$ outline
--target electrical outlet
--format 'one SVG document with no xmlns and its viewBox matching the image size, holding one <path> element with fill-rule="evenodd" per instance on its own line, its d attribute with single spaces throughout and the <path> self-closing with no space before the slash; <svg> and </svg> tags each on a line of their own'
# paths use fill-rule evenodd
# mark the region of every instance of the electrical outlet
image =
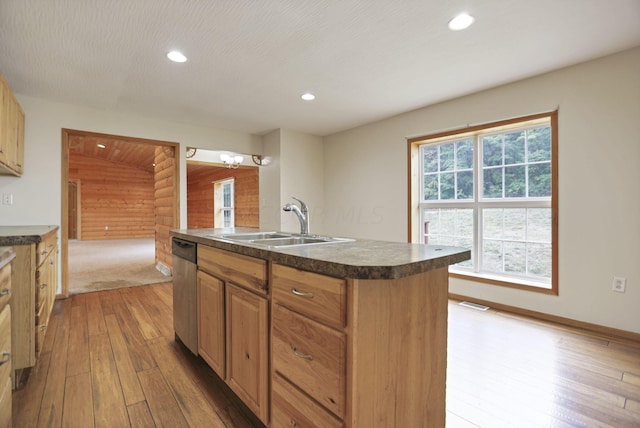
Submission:
<svg viewBox="0 0 640 428">
<path fill-rule="evenodd" d="M 620 277 L 616 277 L 614 276 L 612 283 L 612 290 L 616 292 L 624 293 L 626 289 L 626 278 Z"/>
<path fill-rule="evenodd" d="M 13 201 L 13 195 L 10 193 L 3 193 L 2 203 L 5 205 L 12 205 Z"/>
</svg>

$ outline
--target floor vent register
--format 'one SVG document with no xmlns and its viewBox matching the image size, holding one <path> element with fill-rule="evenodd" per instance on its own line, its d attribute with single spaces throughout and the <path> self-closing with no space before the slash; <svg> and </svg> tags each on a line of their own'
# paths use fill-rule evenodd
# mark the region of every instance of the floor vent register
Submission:
<svg viewBox="0 0 640 428">
<path fill-rule="evenodd" d="M 463 301 L 459 303 L 459 305 L 477 310 L 484 311 L 488 310 L 490 308 L 487 306 L 471 302 Z"/>
</svg>

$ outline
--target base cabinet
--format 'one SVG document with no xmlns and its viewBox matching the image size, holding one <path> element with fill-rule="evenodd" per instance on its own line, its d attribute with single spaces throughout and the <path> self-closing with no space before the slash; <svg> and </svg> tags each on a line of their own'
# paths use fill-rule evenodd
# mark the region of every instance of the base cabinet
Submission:
<svg viewBox="0 0 640 428">
<path fill-rule="evenodd" d="M 41 236 L 39 242 L 13 246 L 16 256 L 12 263 L 12 273 L 11 278 L 13 293 L 11 304 L 12 310 L 12 339 L 13 353 L 14 387 L 20 387 L 22 369 L 34 366 L 41 351 L 43 342 L 48 329 L 48 323 L 55 299 L 58 283 L 58 262 L 57 227 L 53 227 L 45 234 Z"/>
<path fill-rule="evenodd" d="M 198 353 L 222 379 L 226 379 L 225 350 L 225 291 L 224 282 L 204 272 L 200 271 L 197 275 L 198 317 Z"/>
<path fill-rule="evenodd" d="M 396 279 L 353 279 L 332 277 L 205 246 L 198 246 L 200 354 L 257 416 L 269 427 L 416 427 L 445 428 L 448 271 L 447 266 Z"/>
<path fill-rule="evenodd" d="M 256 295 L 230 283 L 226 287 L 227 353 L 227 383 L 232 389 L 265 424 L 268 417 L 268 369 L 269 365 L 268 344 L 268 304 L 267 299 Z"/>
<path fill-rule="evenodd" d="M 198 353 L 263 423 L 268 424 L 269 416 L 269 304 L 266 291 L 267 277 L 267 270 L 265 261 L 205 246 L 198 245 Z"/>
</svg>

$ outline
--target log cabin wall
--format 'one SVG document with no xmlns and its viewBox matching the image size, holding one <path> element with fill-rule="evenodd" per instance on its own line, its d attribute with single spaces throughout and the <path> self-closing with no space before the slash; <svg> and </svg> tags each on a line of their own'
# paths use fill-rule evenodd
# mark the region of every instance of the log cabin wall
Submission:
<svg viewBox="0 0 640 428">
<path fill-rule="evenodd" d="M 177 221 L 177 211 L 176 190 L 178 186 L 177 177 L 177 173 L 174 147 L 164 146 L 156 146 L 155 151 L 154 184 L 155 190 L 155 232 L 156 264 L 160 264 L 171 270 L 172 266 L 172 259 L 170 231 L 178 226 Z"/>
<path fill-rule="evenodd" d="M 145 238 L 154 237 L 154 178 L 152 173 L 139 168 L 73 153 L 69 154 L 69 179 L 80 180 L 81 197 L 80 218 L 81 240 L 91 240 Z"/>
<path fill-rule="evenodd" d="M 213 182 L 230 178 L 234 178 L 235 210 L 235 227 L 259 227 L 259 182 L 258 167 L 242 167 L 235 169 L 187 162 L 187 222 L 188 228 L 209 228 L 214 227 L 214 209 Z"/>
</svg>

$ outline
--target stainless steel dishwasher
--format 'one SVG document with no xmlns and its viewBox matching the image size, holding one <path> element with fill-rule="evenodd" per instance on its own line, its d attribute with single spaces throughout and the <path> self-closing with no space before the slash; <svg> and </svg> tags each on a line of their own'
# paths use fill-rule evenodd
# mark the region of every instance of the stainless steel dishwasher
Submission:
<svg viewBox="0 0 640 428">
<path fill-rule="evenodd" d="M 198 355 L 197 310 L 197 245 L 196 243 L 173 237 L 172 243 L 173 285 L 173 306 L 174 328 L 176 335 L 191 352 Z"/>
</svg>

